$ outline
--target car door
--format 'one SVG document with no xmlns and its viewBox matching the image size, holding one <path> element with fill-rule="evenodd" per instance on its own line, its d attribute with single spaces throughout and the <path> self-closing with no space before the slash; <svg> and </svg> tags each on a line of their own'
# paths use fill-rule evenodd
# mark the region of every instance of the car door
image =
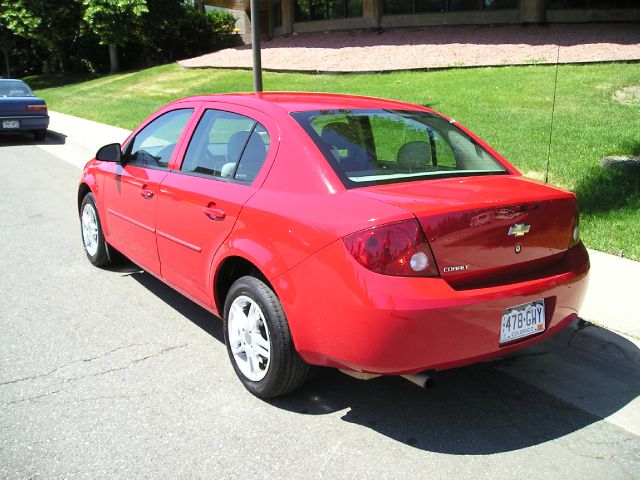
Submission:
<svg viewBox="0 0 640 480">
<path fill-rule="evenodd" d="M 231 232 L 242 207 L 255 192 L 264 179 L 269 164 L 273 161 L 276 148 L 271 143 L 276 129 L 269 117 L 254 110 L 232 105 L 210 105 L 204 109 L 188 145 L 183 146 L 182 161 L 163 179 L 158 200 L 157 239 L 162 275 L 165 280 L 194 299 L 206 305 L 212 305 L 213 293 L 210 283 L 211 264 L 218 248 Z"/>
<path fill-rule="evenodd" d="M 155 230 L 155 221 L 158 189 L 160 184 L 169 171 L 168 166 L 184 129 L 193 113 L 193 108 L 178 108 L 162 113 L 141 129 L 128 143 L 123 152 L 124 164 L 115 164 L 112 174 L 106 176 L 104 184 L 104 207 L 106 214 L 106 226 L 110 243 L 144 268 L 156 274 L 160 272 Z"/>
</svg>

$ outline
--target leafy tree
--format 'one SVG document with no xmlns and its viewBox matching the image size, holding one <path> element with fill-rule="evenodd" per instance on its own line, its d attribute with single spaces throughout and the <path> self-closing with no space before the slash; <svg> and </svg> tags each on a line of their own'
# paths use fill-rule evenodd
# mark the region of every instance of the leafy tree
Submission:
<svg viewBox="0 0 640 480">
<path fill-rule="evenodd" d="M 83 7 L 83 19 L 87 28 L 97 35 L 101 44 L 109 46 L 111 72 L 119 71 L 118 47 L 122 47 L 130 40 L 135 38 L 143 17 L 148 11 L 147 0 L 81 0 Z"/>
<path fill-rule="evenodd" d="M 73 0 L 1 0 L 0 7 L 0 16 L 8 30 L 21 37 L 31 40 L 47 49 L 50 57 L 42 60 L 56 62 L 62 72 L 66 72 L 68 68 L 69 53 L 80 35 L 81 9 L 77 2 Z"/>
<path fill-rule="evenodd" d="M 143 20 L 143 27 L 140 32 L 139 42 L 143 46 L 147 58 L 153 63 L 162 63 L 199 55 L 231 46 L 239 38 L 234 32 L 236 19 L 232 14 L 220 11 L 203 12 L 190 1 L 166 0 L 148 0 L 149 12 Z"/>
</svg>

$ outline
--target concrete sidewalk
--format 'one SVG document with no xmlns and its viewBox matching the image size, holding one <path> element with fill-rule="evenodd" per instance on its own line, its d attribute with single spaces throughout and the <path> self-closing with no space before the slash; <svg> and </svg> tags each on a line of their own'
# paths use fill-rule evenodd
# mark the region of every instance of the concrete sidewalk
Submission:
<svg viewBox="0 0 640 480">
<path fill-rule="evenodd" d="M 124 129 L 49 110 L 50 122 L 48 140 L 38 147 L 66 161 L 79 168 L 83 168 L 87 161 L 94 157 L 97 151 L 101 146 L 111 143 L 122 143 L 131 132 Z"/>
<path fill-rule="evenodd" d="M 578 321 L 557 338 L 583 350 L 596 348 L 602 353 L 608 354 L 615 359 L 621 359 L 629 362 L 636 367 L 640 367 L 640 321 L 636 297 L 640 298 L 640 263 L 590 249 L 591 273 L 586 300 L 580 312 L 580 317 L 585 321 Z M 81 169 L 87 161 L 94 157 L 98 148 L 108 143 L 123 142 L 131 131 L 55 112 L 50 112 L 49 141 L 39 147 Z"/>
</svg>

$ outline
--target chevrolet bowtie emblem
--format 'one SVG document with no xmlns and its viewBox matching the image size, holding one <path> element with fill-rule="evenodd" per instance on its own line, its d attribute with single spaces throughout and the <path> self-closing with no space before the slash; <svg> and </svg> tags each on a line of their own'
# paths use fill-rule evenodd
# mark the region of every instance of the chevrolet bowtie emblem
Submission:
<svg viewBox="0 0 640 480">
<path fill-rule="evenodd" d="M 508 235 L 514 235 L 515 237 L 519 237 L 523 236 L 530 231 L 530 225 L 522 224 L 515 224 L 509 228 L 509 232 Z"/>
</svg>

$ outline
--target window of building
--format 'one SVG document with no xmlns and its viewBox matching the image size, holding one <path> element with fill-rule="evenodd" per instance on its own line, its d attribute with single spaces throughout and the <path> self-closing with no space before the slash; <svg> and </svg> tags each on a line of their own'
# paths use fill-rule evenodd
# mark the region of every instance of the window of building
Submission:
<svg viewBox="0 0 640 480">
<path fill-rule="evenodd" d="M 383 0 L 383 11 L 384 15 L 401 14 L 432 13 L 462 11 L 467 11 L 513 9 L 518 9 L 520 5 L 520 0 Z"/>
<path fill-rule="evenodd" d="M 273 0 L 272 12 L 273 28 L 278 28 L 283 25 L 282 12 L 282 0 Z"/>
<path fill-rule="evenodd" d="M 547 0 L 547 8 L 552 9 L 593 9 L 616 8 L 629 8 L 637 6 L 637 0 Z"/>
<path fill-rule="evenodd" d="M 300 22 L 362 17 L 363 13 L 362 0 L 294 0 L 294 18 L 295 22 Z"/>
</svg>

